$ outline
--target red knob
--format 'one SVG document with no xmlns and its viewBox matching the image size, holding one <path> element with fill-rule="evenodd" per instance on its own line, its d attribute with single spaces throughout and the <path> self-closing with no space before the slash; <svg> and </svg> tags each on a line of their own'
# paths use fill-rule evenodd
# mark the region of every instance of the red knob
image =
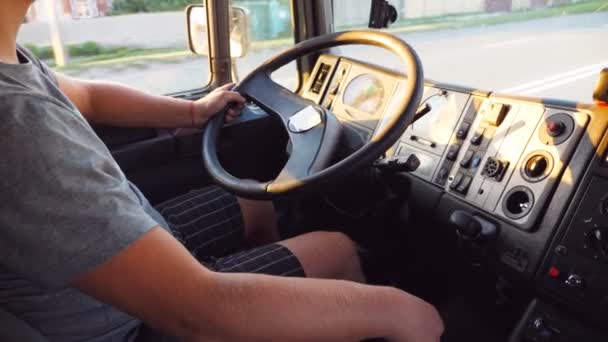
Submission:
<svg viewBox="0 0 608 342">
<path fill-rule="evenodd" d="M 546 126 L 547 128 L 547 133 L 552 137 L 557 137 L 564 133 L 565 129 L 566 128 L 564 123 L 560 121 L 549 121 Z"/>
</svg>

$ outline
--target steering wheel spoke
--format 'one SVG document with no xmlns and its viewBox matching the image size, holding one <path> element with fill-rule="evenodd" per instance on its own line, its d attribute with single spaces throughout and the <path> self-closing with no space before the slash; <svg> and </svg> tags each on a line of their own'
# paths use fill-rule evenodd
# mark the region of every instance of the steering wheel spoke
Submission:
<svg viewBox="0 0 608 342">
<path fill-rule="evenodd" d="M 294 93 L 273 81 L 268 72 L 260 72 L 246 79 L 235 89 L 249 99 L 253 100 L 255 103 L 268 112 L 281 118 L 286 127 L 291 117 L 302 110 L 314 104 L 315 103 Z"/>
<path fill-rule="evenodd" d="M 287 129 L 290 141 L 291 152 L 287 162 L 275 180 L 268 184 L 267 189 L 268 193 L 281 193 L 288 189 L 303 183 L 308 178 L 312 175 L 323 170 L 331 163 L 331 159 L 339 143 L 341 134 L 342 127 L 338 120 L 334 115 L 320 107 L 309 106 L 292 116 L 291 121 L 299 115 L 318 115 L 320 122 L 313 127 L 299 132 L 294 130 L 294 123 L 289 123 Z"/>
</svg>

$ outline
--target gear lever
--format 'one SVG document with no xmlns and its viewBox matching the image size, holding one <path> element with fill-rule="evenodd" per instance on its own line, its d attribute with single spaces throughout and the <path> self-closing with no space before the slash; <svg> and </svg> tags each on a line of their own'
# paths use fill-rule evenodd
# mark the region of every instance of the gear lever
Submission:
<svg viewBox="0 0 608 342">
<path fill-rule="evenodd" d="M 450 217 L 450 223 L 455 229 L 461 248 L 473 266 L 481 266 L 487 255 L 491 249 L 487 245 L 494 239 L 498 233 L 498 228 L 495 224 L 479 216 L 461 210 L 454 211 Z"/>
</svg>

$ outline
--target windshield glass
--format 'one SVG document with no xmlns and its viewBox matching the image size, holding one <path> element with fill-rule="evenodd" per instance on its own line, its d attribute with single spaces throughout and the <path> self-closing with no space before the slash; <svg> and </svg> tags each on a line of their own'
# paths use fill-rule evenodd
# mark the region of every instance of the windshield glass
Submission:
<svg viewBox="0 0 608 342">
<path fill-rule="evenodd" d="M 290 0 L 233 0 L 232 5 L 245 9 L 249 16 L 249 26 L 251 43 L 252 43 L 247 55 L 236 60 L 235 71 L 236 76 L 241 79 L 269 58 L 274 55 L 279 51 L 283 51 L 293 45 L 294 41 L 294 33 L 292 25 L 292 17 L 290 5 Z M 275 81 L 289 89 L 294 90 L 298 88 L 297 66 L 294 61 L 286 66 L 277 70 L 272 76 Z"/>
<path fill-rule="evenodd" d="M 206 57 L 198 56 L 191 53 L 188 46 L 185 9 L 188 4 L 196 3 L 201 4 L 201 0 L 38 0 L 32 6 L 19 33 L 18 42 L 29 49 L 56 71 L 82 79 L 115 81 L 157 94 L 167 94 L 204 87 L 209 81 L 209 63 Z"/>
<path fill-rule="evenodd" d="M 608 66 L 608 50 L 605 43 L 608 36 L 608 0 L 446 0 L 389 0 L 397 9 L 400 18 L 387 30 L 411 44 L 420 56 L 424 69 L 425 77 L 434 81 L 468 86 L 476 89 L 585 102 L 591 102 L 594 85 L 602 68 Z M 334 24 L 337 31 L 367 27 L 372 0 L 360 1 L 354 7 L 351 0 L 334 0 Z M 383 50 L 369 47 L 352 46 L 340 49 L 344 55 L 399 70 L 401 65 L 400 60 Z"/>
</svg>

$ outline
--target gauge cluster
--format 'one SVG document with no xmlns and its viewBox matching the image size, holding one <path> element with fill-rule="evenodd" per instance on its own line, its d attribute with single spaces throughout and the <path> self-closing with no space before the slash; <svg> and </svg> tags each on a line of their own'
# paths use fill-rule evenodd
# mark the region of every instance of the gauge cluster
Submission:
<svg viewBox="0 0 608 342">
<path fill-rule="evenodd" d="M 386 99 L 386 91 L 384 87 L 384 84 L 380 78 L 371 73 L 358 75 L 348 83 L 343 92 L 342 97 L 342 102 L 345 106 L 345 111 L 352 117 L 356 116 L 349 113 L 349 108 L 358 112 L 372 117 L 376 116 Z"/>
</svg>

